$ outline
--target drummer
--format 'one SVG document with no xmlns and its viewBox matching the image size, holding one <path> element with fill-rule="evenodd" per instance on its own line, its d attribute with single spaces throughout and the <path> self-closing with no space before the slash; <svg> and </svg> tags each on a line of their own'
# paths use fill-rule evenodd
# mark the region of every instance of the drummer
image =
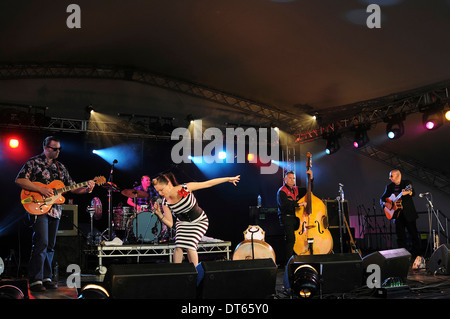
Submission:
<svg viewBox="0 0 450 319">
<path fill-rule="evenodd" d="M 142 191 L 148 194 L 148 196 L 146 197 L 137 196 L 136 199 L 136 203 L 135 205 L 135 200 L 133 197 L 129 197 L 127 201 L 127 204 L 132 207 L 135 207 L 137 212 L 139 213 L 142 211 L 147 211 L 151 204 L 152 206 L 152 201 L 151 201 L 154 196 L 158 196 L 158 195 L 151 183 L 151 180 L 149 176 L 145 175 L 144 174 L 141 178 L 141 185 L 138 186 L 133 189 L 137 190 Z"/>
<path fill-rule="evenodd" d="M 139 196 L 142 194 L 136 194 L 136 196 L 130 197 L 128 198 L 127 203 L 129 205 L 136 208 L 136 213 L 140 213 L 144 211 L 150 211 L 153 205 L 153 201 L 155 197 L 159 197 L 159 195 L 154 188 L 148 175 L 141 176 L 141 185 L 134 188 L 134 190 L 141 191 L 138 193 L 144 192 L 149 195 L 147 197 Z M 158 241 L 161 243 L 168 241 L 171 237 L 169 229 L 164 223 L 161 223 L 161 231 L 158 237 Z M 133 203 L 136 198 L 136 205 Z"/>
</svg>

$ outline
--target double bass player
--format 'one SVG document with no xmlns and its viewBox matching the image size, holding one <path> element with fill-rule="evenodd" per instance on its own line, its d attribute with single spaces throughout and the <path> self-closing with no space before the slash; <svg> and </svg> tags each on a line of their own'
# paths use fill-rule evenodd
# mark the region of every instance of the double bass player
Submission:
<svg viewBox="0 0 450 319">
<path fill-rule="evenodd" d="M 277 192 L 277 200 L 278 214 L 280 225 L 284 230 L 285 238 L 285 248 L 286 258 L 285 263 L 294 254 L 295 232 L 299 227 L 299 222 L 295 212 L 296 208 L 301 206 L 306 207 L 306 201 L 298 202 L 306 195 L 307 189 L 303 187 L 296 186 L 296 174 L 292 171 L 288 171 L 284 177 L 284 184 Z M 311 181 L 313 178 L 313 174 L 311 169 L 307 170 L 307 174 L 310 175 Z"/>
</svg>

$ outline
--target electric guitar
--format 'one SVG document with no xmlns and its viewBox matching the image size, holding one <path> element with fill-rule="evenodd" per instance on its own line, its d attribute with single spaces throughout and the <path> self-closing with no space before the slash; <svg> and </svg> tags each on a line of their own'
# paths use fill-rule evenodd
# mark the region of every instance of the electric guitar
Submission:
<svg viewBox="0 0 450 319">
<path fill-rule="evenodd" d="M 386 203 L 391 203 L 391 209 L 390 209 L 385 206 L 384 209 L 386 217 L 390 220 L 391 219 L 396 219 L 403 208 L 402 203 L 401 197 L 402 197 L 404 191 L 408 191 L 412 189 L 412 185 L 408 185 L 399 195 L 395 196 L 395 194 L 391 194 L 390 198 L 386 198 Z"/>
<path fill-rule="evenodd" d="M 24 207 L 27 212 L 33 215 L 41 215 L 47 213 L 50 209 L 53 204 L 61 204 L 65 202 L 65 198 L 61 195 L 68 191 L 80 188 L 88 185 L 88 181 L 66 187 L 63 182 L 58 180 L 55 180 L 47 185 L 43 184 L 39 182 L 33 182 L 33 184 L 43 187 L 49 188 L 53 190 L 53 196 L 49 197 L 45 197 L 40 194 L 41 193 L 29 191 L 24 189 L 21 192 L 21 203 Z M 93 181 L 98 185 L 104 184 L 106 180 L 104 176 L 94 177 Z"/>
</svg>

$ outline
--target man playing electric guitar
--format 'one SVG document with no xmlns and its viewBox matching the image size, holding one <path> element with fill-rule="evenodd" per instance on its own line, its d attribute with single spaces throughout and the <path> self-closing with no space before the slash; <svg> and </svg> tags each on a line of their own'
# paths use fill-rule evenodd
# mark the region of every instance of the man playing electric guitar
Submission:
<svg viewBox="0 0 450 319">
<path fill-rule="evenodd" d="M 34 215 L 33 222 L 33 245 L 29 265 L 28 272 L 30 287 L 30 291 L 43 291 L 57 288 L 56 283 L 52 283 L 52 262 L 56 240 L 56 237 L 62 210 L 60 205 L 53 205 L 46 214 Z M 56 180 L 60 180 L 66 185 L 74 185 L 75 183 L 70 176 L 68 171 L 65 166 L 56 160 L 59 155 L 61 148 L 59 140 L 56 137 L 50 136 L 43 141 L 43 153 L 31 158 L 26 162 L 17 176 L 15 181 L 18 186 L 27 191 L 39 193 L 45 198 L 51 197 L 55 194 L 52 188 L 41 186 L 42 184 L 47 185 Z M 72 190 L 73 193 L 82 194 L 91 192 L 95 185 L 94 181 L 89 181 L 85 187 Z"/>
<path fill-rule="evenodd" d="M 412 244 L 412 249 L 411 253 L 413 261 L 419 254 L 420 250 L 420 243 L 417 229 L 416 220 L 418 217 L 414 203 L 412 198 L 415 194 L 411 181 L 402 179 L 401 171 L 395 169 L 390 172 L 389 178 L 392 182 L 387 185 L 383 194 L 380 199 L 380 202 L 383 209 L 392 210 L 396 210 L 396 213 L 391 217 L 394 219 L 397 239 L 398 248 L 406 248 L 406 229 L 411 236 Z M 398 197 L 401 192 L 401 208 L 392 207 L 397 203 L 392 203 L 389 199 L 392 194 Z"/>
</svg>

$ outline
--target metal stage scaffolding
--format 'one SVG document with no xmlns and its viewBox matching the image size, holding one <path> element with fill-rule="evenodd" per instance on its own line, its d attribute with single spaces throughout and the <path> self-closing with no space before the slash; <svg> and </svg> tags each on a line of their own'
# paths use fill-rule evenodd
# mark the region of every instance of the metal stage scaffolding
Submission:
<svg viewBox="0 0 450 319">
<path fill-rule="evenodd" d="M 141 257 L 160 257 L 169 256 L 169 262 L 173 262 L 173 252 L 175 247 L 175 243 L 155 244 L 143 244 L 121 245 L 105 245 L 93 246 L 84 251 L 88 255 L 95 255 L 98 259 L 98 265 L 96 269 L 100 274 L 106 274 L 106 268 L 103 264 L 103 258 L 112 258 L 135 257 L 138 264 Z M 216 241 L 200 242 L 198 245 L 198 254 L 223 254 L 226 256 L 226 260 L 230 260 L 230 253 L 231 241 L 226 241 L 214 240 Z"/>
</svg>

